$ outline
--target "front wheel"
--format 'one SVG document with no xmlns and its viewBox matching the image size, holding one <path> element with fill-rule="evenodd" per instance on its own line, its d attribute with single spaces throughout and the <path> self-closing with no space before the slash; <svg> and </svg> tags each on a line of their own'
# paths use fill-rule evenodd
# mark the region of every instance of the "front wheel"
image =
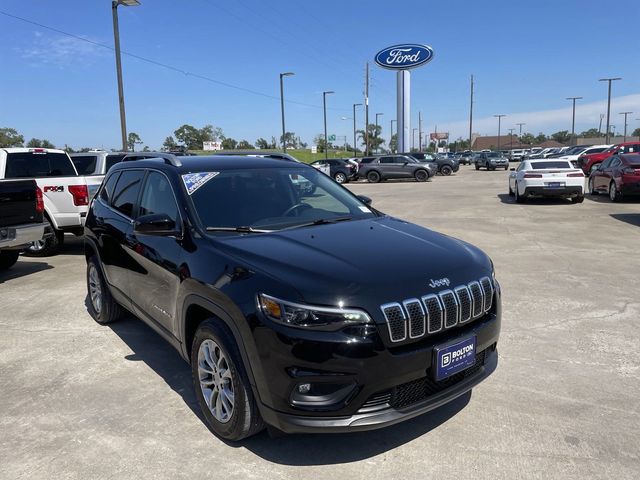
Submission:
<svg viewBox="0 0 640 480">
<path fill-rule="evenodd" d="M 337 183 L 342 184 L 347 182 L 347 178 L 345 174 L 341 172 L 337 172 L 334 176 L 334 179 Z"/>
<path fill-rule="evenodd" d="M 617 202 L 621 200 L 621 195 L 618 191 L 616 185 L 614 181 L 611 181 L 609 188 L 609 197 L 612 202 Z"/>
<path fill-rule="evenodd" d="M 480 168 L 480 167 L 477 163 L 475 166 L 475 170 L 479 170 Z"/>
<path fill-rule="evenodd" d="M 506 172 L 508 170 L 508 166 L 505 166 L 504 169 Z"/>
<path fill-rule="evenodd" d="M 441 167 L 440 173 L 445 176 L 450 176 L 453 172 L 452 168 L 448 165 L 445 165 Z"/>
<path fill-rule="evenodd" d="M 427 181 L 429 176 L 426 170 L 417 170 L 414 174 L 414 178 L 419 182 L 423 182 Z"/>
<path fill-rule="evenodd" d="M 597 195 L 599 194 L 596 190 L 594 186 L 594 179 L 592 178 L 590 178 L 588 183 L 589 187 L 589 191 L 590 195 Z"/>
<path fill-rule="evenodd" d="M 376 171 L 371 171 L 367 173 L 367 178 L 368 182 L 372 183 L 376 183 L 380 182 L 381 178 L 380 174 Z"/>
<path fill-rule="evenodd" d="M 4 251 L 0 251 L 0 271 L 6 270 L 12 267 L 17 261 L 19 257 L 19 250 L 6 250 Z"/>
<path fill-rule="evenodd" d="M 200 324 L 194 336 L 191 353 L 192 376 L 197 399 L 208 426 L 212 432 L 224 439 L 232 441 L 238 441 L 260 432 L 265 426 L 258 410 L 244 366 L 235 341 L 230 333 L 216 321 L 209 319 Z"/>
</svg>

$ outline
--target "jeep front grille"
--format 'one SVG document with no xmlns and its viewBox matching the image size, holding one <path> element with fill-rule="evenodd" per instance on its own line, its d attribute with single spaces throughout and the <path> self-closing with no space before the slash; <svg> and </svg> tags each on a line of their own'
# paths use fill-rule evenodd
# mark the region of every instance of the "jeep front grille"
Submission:
<svg viewBox="0 0 640 480">
<path fill-rule="evenodd" d="M 473 281 L 466 285 L 460 285 L 451 290 L 445 290 L 437 293 L 424 296 L 420 299 L 414 298 L 405 300 L 400 303 L 396 302 L 384 304 L 380 307 L 387 323 L 390 338 L 392 342 L 401 342 L 408 338 L 415 339 L 463 324 L 480 317 L 490 310 L 493 304 L 494 286 L 489 277 L 484 277 L 478 281 Z"/>
</svg>

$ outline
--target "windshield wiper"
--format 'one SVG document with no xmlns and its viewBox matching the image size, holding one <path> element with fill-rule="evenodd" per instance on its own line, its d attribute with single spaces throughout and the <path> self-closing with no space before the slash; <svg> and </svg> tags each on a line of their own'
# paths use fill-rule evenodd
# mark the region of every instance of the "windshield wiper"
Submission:
<svg viewBox="0 0 640 480">
<path fill-rule="evenodd" d="M 206 227 L 206 231 L 210 232 L 214 232 L 218 231 L 225 232 L 250 233 L 268 233 L 273 232 L 273 230 L 259 229 L 255 229 L 249 226 L 240 226 L 236 227 Z"/>
<path fill-rule="evenodd" d="M 319 225 L 330 224 L 344 221 L 348 221 L 354 218 L 350 216 L 348 217 L 340 217 L 324 219 L 318 219 L 310 222 L 293 225 L 294 226 L 284 228 L 283 230 Z"/>
</svg>

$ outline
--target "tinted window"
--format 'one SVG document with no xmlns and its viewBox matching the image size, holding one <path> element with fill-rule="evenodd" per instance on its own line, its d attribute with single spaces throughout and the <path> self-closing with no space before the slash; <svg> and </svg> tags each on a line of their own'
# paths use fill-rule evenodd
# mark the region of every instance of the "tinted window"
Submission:
<svg viewBox="0 0 640 480">
<path fill-rule="evenodd" d="M 106 156 L 105 174 L 113 165 L 114 165 L 120 162 L 121 162 L 125 155 L 121 154 L 111 154 Z"/>
<path fill-rule="evenodd" d="M 606 147 L 600 147 L 596 148 L 591 148 L 581 153 L 587 154 L 598 153 L 602 152 L 606 150 Z"/>
<path fill-rule="evenodd" d="M 147 178 L 140 203 L 139 215 L 158 214 L 166 214 L 178 224 L 178 210 L 172 189 L 167 178 L 163 174 L 156 172 L 150 172 Z"/>
<path fill-rule="evenodd" d="M 389 164 L 394 163 L 394 157 L 381 157 L 379 161 L 379 163 L 384 164 Z"/>
<path fill-rule="evenodd" d="M 5 174 L 5 178 L 27 178 L 50 177 L 73 176 L 77 175 L 72 163 L 67 154 L 63 153 L 45 153 L 24 152 L 20 153 L 8 153 Z"/>
<path fill-rule="evenodd" d="M 117 210 L 129 217 L 133 217 L 133 209 L 141 187 L 141 183 L 144 176 L 144 171 L 140 170 L 124 170 L 121 174 L 117 182 L 111 201 L 111 205 Z"/>
<path fill-rule="evenodd" d="M 569 162 L 565 161 L 550 161 L 546 162 L 537 162 L 531 163 L 532 169 L 536 170 L 543 169 L 559 169 L 566 168 L 564 169 L 573 168 Z"/>
<path fill-rule="evenodd" d="M 604 161 L 601 165 L 601 169 L 604 169 L 609 167 L 612 161 L 615 157 L 610 157 Z"/>
<path fill-rule="evenodd" d="M 103 185 L 102 189 L 100 193 L 100 197 L 105 203 L 110 204 L 110 202 L 116 182 L 120 174 L 116 172 L 108 177 L 106 181 Z"/>
<path fill-rule="evenodd" d="M 360 160 L 361 165 L 362 164 L 364 164 L 371 163 L 374 159 L 374 157 L 365 157 Z"/>
<path fill-rule="evenodd" d="M 619 153 L 638 153 L 640 149 L 640 145 L 638 144 L 635 144 L 631 145 L 626 145 L 622 147 Z"/>
<path fill-rule="evenodd" d="M 71 157 L 73 163 L 79 175 L 90 175 L 94 173 L 96 169 L 97 156 L 93 155 L 83 155 L 81 156 L 75 156 Z"/>
</svg>

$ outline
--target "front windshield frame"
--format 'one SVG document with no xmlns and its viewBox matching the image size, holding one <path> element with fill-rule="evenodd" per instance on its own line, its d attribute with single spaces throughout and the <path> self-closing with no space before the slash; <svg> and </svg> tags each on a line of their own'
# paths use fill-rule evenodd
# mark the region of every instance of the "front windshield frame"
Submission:
<svg viewBox="0 0 640 480">
<path fill-rule="evenodd" d="M 197 199 L 199 189 L 190 195 L 185 191 L 185 195 L 188 199 L 189 206 L 193 214 L 195 224 L 207 235 L 214 233 L 239 234 L 254 233 L 248 230 L 263 231 L 259 233 L 277 232 L 315 224 L 333 223 L 338 221 L 355 220 L 385 216 L 382 212 L 365 203 L 356 195 L 348 189 L 337 183 L 330 177 L 315 168 L 305 164 L 283 167 L 268 167 L 226 169 L 218 170 L 219 174 L 226 174 L 253 171 L 261 171 L 286 170 L 288 174 L 297 174 L 309 180 L 314 177 L 319 182 L 315 182 L 319 187 L 327 186 L 329 190 L 324 190 L 335 198 L 331 191 L 337 192 L 353 204 L 348 214 L 337 215 L 330 215 L 326 218 L 310 218 L 290 217 L 294 220 L 299 218 L 299 221 L 285 223 L 263 224 L 252 224 L 246 225 L 238 223 L 234 225 L 208 225 L 202 214 Z M 228 230 L 215 231 L 216 228 Z M 342 203 L 348 208 L 338 197 L 338 201 Z M 305 197 L 301 195 L 299 199 L 301 200 Z"/>
</svg>

